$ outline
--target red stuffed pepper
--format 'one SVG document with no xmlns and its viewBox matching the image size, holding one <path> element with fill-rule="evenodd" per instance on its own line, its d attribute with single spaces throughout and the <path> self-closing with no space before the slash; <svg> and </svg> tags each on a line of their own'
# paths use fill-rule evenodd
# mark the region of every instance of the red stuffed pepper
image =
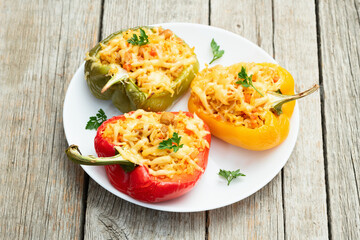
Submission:
<svg viewBox="0 0 360 240">
<path fill-rule="evenodd" d="M 72 146 L 66 151 L 70 159 L 81 164 L 105 165 L 107 175 L 112 185 L 120 191 L 138 200 L 146 202 L 159 202 L 179 197 L 192 189 L 206 169 L 211 138 L 208 126 L 199 118 L 188 112 L 171 112 L 155 113 L 138 110 L 127 114 L 114 117 L 106 121 L 98 128 L 95 140 L 95 149 L 99 157 L 87 156 L 82 156 L 76 147 Z"/>
</svg>

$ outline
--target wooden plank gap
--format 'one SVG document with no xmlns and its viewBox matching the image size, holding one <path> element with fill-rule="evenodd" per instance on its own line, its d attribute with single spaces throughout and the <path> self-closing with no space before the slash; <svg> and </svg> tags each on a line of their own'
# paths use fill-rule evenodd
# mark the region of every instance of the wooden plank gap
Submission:
<svg viewBox="0 0 360 240">
<path fill-rule="evenodd" d="M 103 22 L 104 14 L 104 10 L 105 0 L 101 0 L 101 8 L 99 22 L 99 28 L 98 37 L 98 41 L 101 41 L 102 40 Z"/>
<path fill-rule="evenodd" d="M 87 205 L 89 186 L 89 176 L 85 171 L 84 174 L 84 181 L 83 188 L 82 205 L 81 214 L 80 225 L 81 223 L 80 231 L 80 235 L 79 239 L 85 240 L 85 226 Z M 105 0 L 101 0 L 101 6 L 99 21 L 99 26 L 98 37 L 97 42 L 101 41 L 102 39 L 103 21 L 104 11 Z"/>
<path fill-rule="evenodd" d="M 205 218 L 205 222 L 206 220 L 205 225 L 205 240 L 208 240 L 209 238 L 209 228 L 210 222 L 209 211 L 206 211 Z"/>
<path fill-rule="evenodd" d="M 284 170 L 282 168 L 281 173 L 281 194 L 282 206 L 283 224 L 283 233 L 284 239 L 287 239 L 286 229 L 286 217 L 285 190 L 284 178 L 285 178 L 284 174 Z M 275 60 L 276 55 L 275 46 L 275 13 L 274 8 L 275 10 L 275 4 L 274 0 L 271 0 L 271 4 L 272 28 L 272 56 Z"/>
<path fill-rule="evenodd" d="M 330 188 L 328 178 L 328 173 L 329 169 L 328 168 L 327 145 L 327 139 L 326 141 L 327 135 L 326 125 L 325 108 L 325 96 L 323 84 L 322 62 L 321 41 L 321 29 L 319 15 L 319 0 L 315 0 L 315 10 L 316 24 L 318 52 L 317 51 L 318 57 L 318 64 L 320 92 L 320 98 L 321 116 L 322 122 L 321 120 L 322 134 L 323 150 L 324 164 L 325 182 L 326 200 L 327 216 L 328 236 L 330 240 L 332 239 L 331 216 L 330 192 Z"/>
<path fill-rule="evenodd" d="M 208 25 L 211 25 L 211 0 L 209 0 L 208 3 Z"/>
<path fill-rule="evenodd" d="M 82 205 L 80 222 L 81 225 L 80 230 L 80 235 L 79 239 L 80 239 L 84 240 L 85 236 L 85 223 L 86 219 L 87 201 L 88 197 L 89 181 L 89 177 L 87 173 L 85 171 L 84 176 L 84 183 L 83 188 Z"/>
<path fill-rule="evenodd" d="M 273 51 L 272 56 L 275 60 L 275 23 L 274 25 L 275 21 L 275 16 L 274 5 L 274 3 L 275 5 L 274 0 L 271 0 L 272 16 L 272 47 Z"/>
<path fill-rule="evenodd" d="M 286 209 L 285 205 L 286 207 L 285 200 L 285 189 L 284 178 L 285 178 L 284 174 L 284 170 L 282 168 L 281 173 L 281 186 L 282 200 L 282 204 L 283 220 L 283 227 L 284 239 L 287 239 L 286 230 L 287 229 L 286 226 Z"/>
</svg>

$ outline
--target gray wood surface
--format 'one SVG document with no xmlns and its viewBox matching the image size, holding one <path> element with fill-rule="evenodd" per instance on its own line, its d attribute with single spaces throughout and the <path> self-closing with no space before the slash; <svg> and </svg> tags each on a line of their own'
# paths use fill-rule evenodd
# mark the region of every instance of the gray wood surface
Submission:
<svg viewBox="0 0 360 240">
<path fill-rule="evenodd" d="M 360 36 L 359 1 L 311 0 L 299 1 L 269 0 L 250 1 L 220 0 L 185 1 L 147 0 L 120 1 L 112 0 L 82 1 L 0 1 L 0 115 L 0 128 L 2 139 L 0 146 L 0 239 L 337 239 L 360 239 L 360 155 L 359 150 L 360 129 L 359 85 L 360 67 L 359 60 Z M 162 22 L 192 22 L 217 26 L 242 35 L 264 49 L 294 75 L 297 91 L 302 90 L 317 82 L 322 85 L 321 94 L 317 93 L 298 102 L 301 111 L 299 136 L 294 152 L 282 172 L 260 191 L 240 202 L 215 210 L 196 213 L 170 213 L 152 210 L 134 205 L 112 195 L 86 176 L 81 168 L 68 161 L 64 153 L 67 143 L 63 132 L 62 111 L 64 97 L 72 76 L 83 60 L 85 52 L 107 35 L 121 28 Z"/>
<path fill-rule="evenodd" d="M 85 232 L 85 239 L 204 239 L 206 226 L 205 212 L 195 213 L 177 213 L 161 212 L 140 207 L 116 197 L 108 192 L 90 179 L 90 184 L 88 194 L 88 204 L 86 213 Z M 102 34 L 103 38 L 117 30 L 131 26 L 146 25 L 150 23 L 173 22 L 177 21 L 186 22 L 192 22 L 206 24 L 208 23 L 208 1 L 167 1 L 159 1 L 155 4 L 151 1 L 130 1 L 126 2 L 112 1 L 105 1 Z"/>
<path fill-rule="evenodd" d="M 323 122 L 326 140 L 325 145 L 327 164 L 327 169 L 329 209 L 329 220 L 332 239 L 360 239 L 360 169 L 360 132 L 359 128 L 360 118 L 360 88 L 359 81 L 360 71 L 359 56 L 360 48 L 359 1 L 345 1 L 337 2 L 319 1 L 319 19 L 321 43 L 321 54 L 324 110 L 324 117 Z"/>
<path fill-rule="evenodd" d="M 0 239 L 80 239 L 82 235 L 83 182 L 84 174 L 80 167 L 68 162 L 63 150 L 67 147 L 62 124 L 62 109 L 66 88 L 83 57 L 84 51 L 95 43 L 98 29 L 100 2 L 85 1 L 43 2 L 32 2 L 25 5 L 22 1 L 0 1 L 0 56 L 1 60 L 0 81 L 1 140 L 0 147 Z"/>
<path fill-rule="evenodd" d="M 275 239 L 284 239 L 284 229 L 282 196 L 281 173 L 268 184 L 268 185 L 251 196 L 235 204 L 215 210 L 209 212 L 209 239 L 237 239 L 240 235 L 242 239 L 266 239 L 271 236 Z M 236 33 L 250 40 L 260 46 L 271 55 L 273 55 L 273 22 L 268 20 L 272 18 L 272 0 L 254 1 L 241 1 L 241 3 L 234 1 L 224 5 L 222 0 L 211 0 L 211 25 L 225 29 Z M 244 19 L 244 15 L 249 16 Z"/>
<path fill-rule="evenodd" d="M 210 221 L 209 236 L 215 235 L 215 240 L 223 236 L 228 239 L 235 238 L 240 234 L 246 238 L 267 238 L 274 235 L 278 239 L 295 239 L 300 235 L 308 239 L 327 239 L 327 225 L 326 198 L 324 175 L 324 160 L 322 150 L 322 136 L 320 108 L 320 97 L 316 95 L 299 101 L 301 118 L 313 120 L 311 125 L 301 125 L 298 142 L 289 161 L 282 172 L 282 176 L 276 177 L 268 186 L 252 196 L 236 204 L 210 212 Z M 236 32 L 254 42 L 274 56 L 279 63 L 290 71 L 297 82 L 296 88 L 302 90 L 318 82 L 319 77 L 318 69 L 315 14 L 315 6 L 313 1 L 290 2 L 286 1 L 245 1 L 241 4 L 234 2 L 224 5 L 222 1 L 212 1 L 211 24 Z M 304 197 L 305 201 L 298 201 L 299 197 Z M 308 166 L 300 171 L 301 166 Z M 240 224 L 247 221 L 248 225 Z M 306 79 L 307 75 L 314 76 Z M 312 54 L 303 54 L 304 51 Z M 305 111 L 310 108 L 314 111 Z M 245 19 L 243 15 L 250 16 Z M 311 138 L 306 137 L 311 133 Z M 318 184 L 313 184 L 314 180 Z"/>
<path fill-rule="evenodd" d="M 285 238 L 288 239 L 306 239 L 324 239 L 328 238 L 327 219 L 325 177 L 324 168 L 324 160 L 322 148 L 322 139 L 320 94 L 316 93 L 298 101 L 300 109 L 300 129 L 297 143 L 291 157 L 283 170 L 283 196 L 285 231 Z M 279 63 L 291 72 L 296 82 L 295 90 L 304 90 L 319 82 L 318 58 L 317 54 L 316 19 L 314 1 L 280 1 L 274 1 L 274 46 L 275 58 Z"/>
</svg>

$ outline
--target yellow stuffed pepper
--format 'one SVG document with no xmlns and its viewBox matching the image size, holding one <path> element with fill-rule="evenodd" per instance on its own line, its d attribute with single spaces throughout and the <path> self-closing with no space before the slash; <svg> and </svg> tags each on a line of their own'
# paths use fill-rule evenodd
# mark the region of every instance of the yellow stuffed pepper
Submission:
<svg viewBox="0 0 360 240">
<path fill-rule="evenodd" d="M 259 151 L 269 149 L 278 145 L 284 141 L 289 133 L 290 125 L 290 119 L 295 106 L 295 100 L 305 96 L 317 90 L 319 86 L 315 85 L 310 89 L 299 94 L 294 95 L 294 82 L 293 78 L 289 72 L 280 66 L 272 63 L 239 63 L 226 67 L 219 65 L 211 68 L 207 68 L 200 72 L 193 81 L 191 85 L 191 95 L 188 105 L 190 111 L 195 113 L 208 124 L 213 135 L 229 143 L 246 149 Z"/>
</svg>

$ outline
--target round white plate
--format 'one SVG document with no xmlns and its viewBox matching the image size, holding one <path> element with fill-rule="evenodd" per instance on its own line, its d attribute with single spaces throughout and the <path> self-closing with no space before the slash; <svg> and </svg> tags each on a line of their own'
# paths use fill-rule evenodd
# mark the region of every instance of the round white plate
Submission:
<svg viewBox="0 0 360 240">
<path fill-rule="evenodd" d="M 214 209 L 234 203 L 247 197 L 259 190 L 274 178 L 286 163 L 294 147 L 299 129 L 299 112 L 297 104 L 291 120 L 291 126 L 289 136 L 280 146 L 270 150 L 258 152 L 242 149 L 226 143 L 214 137 L 212 139 L 207 169 L 197 184 L 190 192 L 179 198 L 164 202 L 152 204 L 138 201 L 116 190 L 109 182 L 103 166 L 82 166 L 89 176 L 108 191 L 123 199 L 141 206 L 164 211 L 179 212 L 193 212 Z M 159 25 L 172 30 L 190 46 L 194 46 L 200 65 L 201 70 L 212 58 L 210 43 L 213 37 L 225 54 L 211 65 L 221 64 L 227 66 L 239 62 L 277 62 L 263 50 L 251 42 L 238 35 L 222 29 L 204 25 L 185 23 L 167 23 Z M 122 114 L 108 101 L 100 100 L 91 95 L 84 78 L 84 65 L 82 65 L 75 74 L 68 88 L 64 103 L 63 116 L 64 128 L 68 144 L 77 144 L 84 155 L 96 155 L 93 142 L 96 131 L 84 130 L 90 116 L 94 116 L 101 107 L 109 117 Z M 232 170 L 240 169 L 246 176 L 237 178 L 228 186 L 226 180 L 218 175 L 219 169 Z M 187 103 L 189 96 L 189 91 L 168 111 L 188 110 Z"/>
</svg>

